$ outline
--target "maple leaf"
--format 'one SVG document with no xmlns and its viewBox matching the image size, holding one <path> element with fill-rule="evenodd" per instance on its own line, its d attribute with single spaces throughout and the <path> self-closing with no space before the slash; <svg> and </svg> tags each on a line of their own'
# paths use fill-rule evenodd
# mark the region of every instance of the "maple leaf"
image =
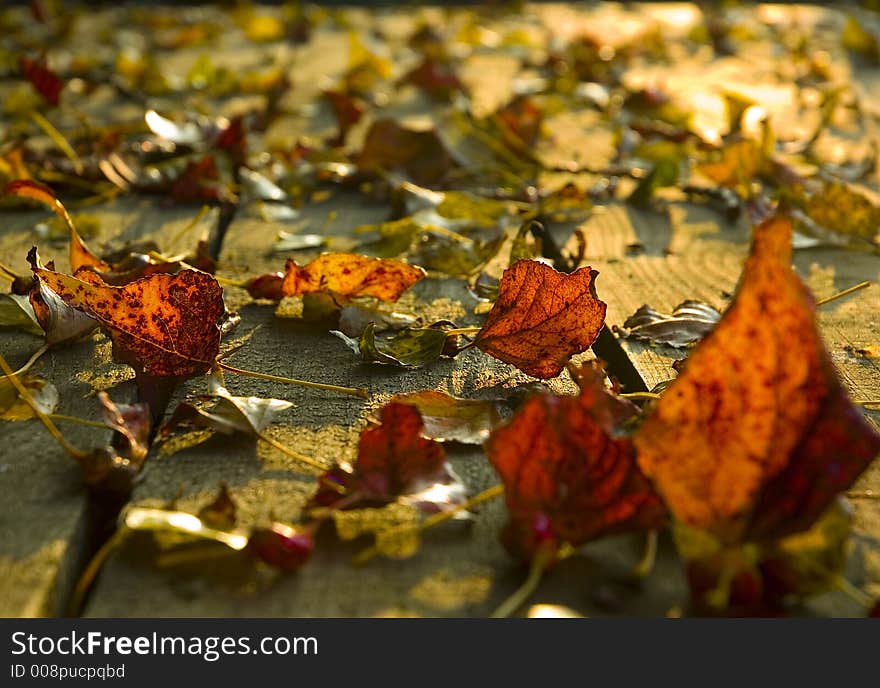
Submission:
<svg viewBox="0 0 880 688">
<path fill-rule="evenodd" d="M 880 451 L 880 437 L 847 398 L 824 347 L 814 319 L 814 300 L 791 266 L 791 224 L 785 216 L 775 216 L 755 229 L 753 245 L 734 301 L 715 328 L 692 353 L 682 374 L 669 386 L 635 437 L 640 467 L 652 479 L 675 517 L 690 527 L 709 532 L 723 542 L 735 543 L 752 538 L 773 539 L 808 528 L 842 490 L 846 489 Z"/>
<path fill-rule="evenodd" d="M 638 411 L 634 405 L 607 392 L 604 387 L 604 372 L 594 364 L 575 371 L 581 394 L 569 397 L 540 393 L 530 396 L 508 423 L 495 429 L 485 445 L 490 460 L 503 481 L 510 520 L 504 535 L 505 543 L 516 554 L 531 557 L 545 539 L 577 545 L 602 536 L 622 532 L 655 529 L 665 524 L 666 512 L 662 502 L 636 464 L 634 446 L 629 438 L 619 435 L 621 425 Z"/>
<path fill-rule="evenodd" d="M 36 266 L 31 269 L 43 285 L 56 294 L 67 304 L 96 319 L 112 339 L 116 359 L 131 365 L 137 373 L 160 377 L 197 375 L 207 372 L 213 365 L 219 350 L 220 330 L 217 324 L 224 312 L 222 289 L 212 275 L 192 270 L 184 270 L 174 275 L 157 273 L 119 287 L 105 285 L 92 273 L 80 271 L 78 278 Z"/>
<path fill-rule="evenodd" d="M 350 253 L 325 253 L 301 267 L 292 259 L 287 260 L 285 274 L 281 288 L 284 295 L 293 296 L 319 292 L 329 292 L 343 297 L 370 296 L 386 301 L 396 301 L 404 291 L 424 277 L 424 269 L 391 259 L 378 259 Z"/>
<path fill-rule="evenodd" d="M 595 292 L 594 281 L 598 273 L 589 267 L 583 267 L 570 274 L 561 273 L 546 264 L 523 259 L 504 271 L 500 282 L 498 298 L 474 343 L 487 354 L 513 365 L 531 376 L 545 379 L 559 375 L 571 355 L 584 351 L 592 344 L 604 324 L 606 304 L 599 300 Z"/>
</svg>

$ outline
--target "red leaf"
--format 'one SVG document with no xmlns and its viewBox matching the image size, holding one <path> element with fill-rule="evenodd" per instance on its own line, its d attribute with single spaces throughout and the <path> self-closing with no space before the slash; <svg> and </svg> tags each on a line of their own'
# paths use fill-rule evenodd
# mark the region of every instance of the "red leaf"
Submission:
<svg viewBox="0 0 880 688">
<path fill-rule="evenodd" d="M 41 59 L 31 59 L 22 56 L 19 61 L 19 67 L 22 75 L 44 99 L 50 105 L 57 106 L 60 100 L 60 96 L 64 83 L 52 70 L 47 67 L 45 60 Z"/>
<path fill-rule="evenodd" d="M 527 374 L 544 379 L 558 376 L 571 355 L 585 351 L 593 342 L 604 324 L 606 304 L 598 299 L 594 286 L 594 280 L 598 273 L 587 266 L 569 275 L 558 272 L 548 265 L 536 261 L 522 260 L 506 270 L 501 278 L 498 298 L 475 342 L 485 353 L 515 366 Z"/>
<path fill-rule="evenodd" d="M 604 375 L 598 366 L 581 368 L 578 374 L 581 391 L 577 398 L 541 393 L 529 397 L 508 424 L 494 430 L 485 446 L 490 460 L 503 480 L 510 521 L 505 533 L 505 542 L 514 553 L 531 557 L 546 538 L 577 545 L 609 534 L 663 527 L 667 513 L 660 499 L 636 465 L 634 448 L 629 438 L 617 436 L 617 426 L 636 412 L 634 405 L 613 396 L 604 389 Z"/>
<path fill-rule="evenodd" d="M 361 432 L 357 461 L 353 470 L 358 489 L 371 497 L 386 498 L 418 491 L 420 487 L 431 483 L 444 482 L 446 478 L 444 449 L 440 443 L 422 436 L 424 425 L 418 409 L 410 405 L 398 403 L 390 403 L 381 410 L 381 426 L 366 429 Z"/>
</svg>

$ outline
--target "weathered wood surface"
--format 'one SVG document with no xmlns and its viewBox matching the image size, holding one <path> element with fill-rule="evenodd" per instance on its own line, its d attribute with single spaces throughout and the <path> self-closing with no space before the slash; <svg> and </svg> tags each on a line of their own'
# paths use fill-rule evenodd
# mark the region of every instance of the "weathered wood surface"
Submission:
<svg viewBox="0 0 880 688">
<path fill-rule="evenodd" d="M 349 559 L 364 543 L 340 544 L 323 535 L 313 560 L 296 575 L 279 575 L 239 555 L 205 547 L 159 552 L 148 537 L 134 536 L 107 561 L 82 613 L 88 616 L 485 616 L 520 583 L 525 572 L 507 556 L 496 538 L 505 516 L 498 501 L 483 507 L 472 523 L 451 523 L 426 534 L 421 552 L 405 562 L 379 559 L 357 569 Z M 350 351 L 323 327 L 298 320 L 295 303 L 274 307 L 250 302 L 241 289 L 227 289 L 230 306 L 239 308 L 243 322 L 232 338 L 254 334 L 229 362 L 246 369 L 371 389 L 369 401 L 227 374 L 227 386 L 237 394 L 290 399 L 296 404 L 267 432 L 298 451 L 327 460 L 353 456 L 366 417 L 393 393 L 433 388 L 476 398 L 530 381 L 514 369 L 474 351 L 423 370 L 399 372 L 356 364 Z M 597 209 L 586 224 L 587 262 L 599 271 L 598 290 L 608 305 L 608 323 L 618 324 L 645 302 L 666 310 L 687 298 L 700 298 L 723 309 L 736 284 L 750 233 L 744 222 L 732 226 L 704 206 L 675 201 L 661 213 L 616 204 Z M 0 615 L 59 615 L 89 551 L 87 502 L 74 465 L 34 423 L 2 423 L 0 445 Z M 296 518 L 313 481 L 286 456 L 260 441 L 193 433 L 153 449 L 132 503 L 196 509 L 210 499 L 220 481 L 225 481 L 239 505 L 244 526 L 274 517 Z M 666 541 L 649 583 L 634 587 L 627 575 L 641 554 L 640 538 L 619 538 L 590 545 L 549 574 L 532 602 L 563 604 L 585 614 L 665 615 L 678 613 L 687 598 L 683 575 Z M 110 362 L 108 341 L 100 337 L 47 354 L 34 370 L 53 380 L 62 396 L 61 413 L 96 418 L 95 391 L 105 389 L 122 401 L 134 396 L 127 369 Z M 873 288 L 820 309 L 820 321 L 828 346 L 848 389 L 856 399 L 880 399 L 880 369 L 875 362 L 853 355 L 848 347 L 877 344 L 880 289 Z M 309 103 L 325 78 L 339 73 L 345 66 L 344 36 L 321 33 L 297 55 L 290 112 L 269 134 L 293 142 L 299 134 L 327 131 L 326 124 L 295 108 Z M 284 228 L 243 213 L 233 222 L 223 245 L 220 274 L 231 279 L 282 268 L 285 254 L 271 253 L 276 231 Z M 125 199 L 94 210 L 103 220 L 97 243 L 175 233 L 198 208 L 160 209 L 155 199 Z M 820 298 L 862 280 L 880 281 L 877 256 L 825 248 L 796 252 L 795 265 Z M 356 226 L 387 219 L 388 208 L 355 194 L 334 192 L 328 200 L 303 207 L 311 231 L 335 212 L 324 230 L 337 237 L 349 236 Z M 409 297 L 427 317 L 452 318 L 462 325 L 479 323 L 463 280 L 431 279 L 419 285 Z M 30 229 L 45 213 L 1 213 L 0 218 L 0 261 L 25 272 L 24 253 L 36 241 Z M 479 105 L 489 111 L 503 98 L 512 76 L 504 59 L 479 54 L 466 66 L 464 77 L 478 84 Z M 554 144 L 563 156 L 575 148 L 586 158 L 610 154 L 607 136 L 590 134 L 576 112 L 554 121 Z M 671 377 L 675 351 L 628 342 L 624 345 L 649 387 Z M 451 460 L 473 494 L 495 483 L 495 477 L 480 449 L 449 448 Z M 1 332 L 2 352 L 13 365 L 22 363 L 39 345 L 38 337 Z M 880 537 L 880 501 L 856 500 L 858 529 Z M 104 440 L 109 433 L 77 426 L 64 427 L 72 442 L 87 446 Z M 871 561 L 863 588 L 880 593 L 880 561 Z M 817 602 L 841 615 L 859 610 L 839 596 Z M 574 10 L 563 7 L 541 8 L 551 22 L 571 21 Z M 719 78 L 752 75 L 753 64 L 727 64 Z M 875 463 L 857 489 L 880 489 L 880 467 Z M 390 12 L 382 21 L 404 33 L 412 18 Z M 250 59 L 230 46 L 225 58 L 238 66 Z M 176 399 L 204 389 L 197 379 L 181 388 Z M 417 102 L 392 106 L 391 113 L 419 113 Z M 564 375 L 550 386 L 571 390 L 573 385 Z M 63 269 L 64 243 L 51 252 Z M 685 67 L 672 76 L 686 83 L 691 76 Z M 184 68 L 193 55 L 174 56 Z M 492 69 L 493 83 L 485 85 L 485 72 Z"/>
</svg>

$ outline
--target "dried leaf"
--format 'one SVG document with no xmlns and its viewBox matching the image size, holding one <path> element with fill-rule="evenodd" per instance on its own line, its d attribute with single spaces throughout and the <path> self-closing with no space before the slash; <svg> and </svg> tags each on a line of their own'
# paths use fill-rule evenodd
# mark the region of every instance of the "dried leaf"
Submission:
<svg viewBox="0 0 880 688">
<path fill-rule="evenodd" d="M 0 294 L 0 327 L 7 327 L 19 329 L 33 334 L 42 335 L 44 331 L 37 319 L 33 308 L 27 296 L 15 294 Z"/>
<path fill-rule="evenodd" d="M 113 341 L 115 358 L 132 366 L 136 372 L 154 376 L 191 376 L 207 372 L 213 365 L 219 350 L 220 330 L 217 324 L 225 310 L 221 288 L 213 276 L 192 270 L 184 270 L 174 275 L 154 274 L 119 287 L 87 282 L 80 279 L 35 266 L 33 271 L 43 285 L 60 296 L 67 304 L 98 320 Z"/>
<path fill-rule="evenodd" d="M 703 338 L 719 321 L 721 314 L 711 306 L 700 301 L 688 300 L 676 306 L 671 314 L 664 314 L 647 305 L 641 307 L 625 321 L 622 328 L 614 327 L 620 336 L 646 340 L 656 343 L 670 345 L 676 347 L 684 347 Z"/>
<path fill-rule="evenodd" d="M 16 180 L 7 185 L 5 193 L 36 201 L 49 207 L 65 224 L 69 232 L 70 242 L 69 256 L 70 268 L 73 273 L 82 266 L 91 266 L 99 270 L 109 270 L 110 266 L 94 254 L 83 241 L 65 207 L 48 187 L 29 180 Z"/>
<path fill-rule="evenodd" d="M 45 333 L 47 345 L 56 345 L 63 342 L 76 340 L 90 333 L 99 327 L 99 322 L 89 314 L 81 311 L 70 305 L 39 279 L 35 279 L 29 294 L 29 300 L 38 322 Z M 34 246 L 28 254 L 28 260 L 31 264 L 32 270 L 44 269 Z M 51 269 L 53 263 L 49 263 L 47 267 Z"/>
<path fill-rule="evenodd" d="M 571 274 L 560 273 L 548 265 L 535 261 L 521 261 L 504 271 L 501 279 L 498 298 L 475 342 L 485 353 L 515 366 L 527 374 L 544 379 L 559 375 L 570 356 L 588 349 L 604 325 L 606 305 L 596 297 L 594 282 L 597 272 L 588 267 L 581 268 Z"/>
<path fill-rule="evenodd" d="M 496 400 L 468 399 L 460 398 L 436 391 L 423 391 L 396 395 L 390 401 L 416 406 L 421 413 L 425 426 L 423 432 L 425 436 L 438 441 L 452 441 L 467 444 L 482 444 L 489 436 L 491 430 L 500 422 L 499 404 Z"/>
<path fill-rule="evenodd" d="M 50 414 L 54 412 L 59 402 L 59 394 L 57 388 L 50 382 L 41 376 L 29 372 L 17 375 L 18 379 L 29 392 L 31 399 L 44 414 Z M 0 379 L 0 419 L 11 421 L 28 420 L 36 416 L 30 404 L 20 397 L 17 389 L 7 377 L 3 375 Z"/>
<path fill-rule="evenodd" d="M 47 66 L 45 60 L 21 57 L 19 61 L 19 68 L 22 75 L 42 97 L 48 105 L 55 106 L 59 105 L 61 92 L 65 83 Z"/>
<path fill-rule="evenodd" d="M 421 268 L 391 259 L 377 259 L 351 253 L 326 253 L 316 258 L 304 266 L 300 266 L 292 259 L 288 259 L 282 286 L 283 294 L 293 296 L 317 292 L 327 292 L 343 297 L 371 296 L 386 301 L 395 301 L 411 286 L 422 278 L 425 273 Z"/>
<path fill-rule="evenodd" d="M 735 300 L 716 327 L 693 352 L 682 374 L 670 385 L 635 438 L 641 469 L 652 479 L 675 517 L 692 528 L 707 531 L 727 544 L 756 537 L 770 539 L 807 529 L 841 491 L 848 487 L 880 450 L 880 438 L 846 396 L 816 328 L 813 299 L 791 267 L 791 225 L 786 217 L 772 217 L 755 230 L 753 246 Z"/>
<path fill-rule="evenodd" d="M 391 119 L 382 119 L 375 122 L 367 132 L 362 151 L 357 157 L 355 161 L 359 168 L 366 173 L 379 174 L 385 172 L 400 172 L 420 186 L 433 186 L 439 184 L 453 167 L 454 162 L 441 141 L 433 130 L 421 131 L 403 128 Z"/>
<path fill-rule="evenodd" d="M 390 339 L 376 341 L 375 335 L 375 323 L 369 322 L 358 340 L 353 339 L 336 329 L 330 332 L 343 340 L 356 354 L 361 356 L 364 361 L 406 367 L 422 367 L 437 361 L 443 353 L 447 338 L 446 334 L 441 329 L 425 328 L 407 328 Z"/>
<path fill-rule="evenodd" d="M 120 435 L 123 439 L 122 445 L 116 447 L 120 455 L 138 467 L 143 463 L 148 451 L 151 426 L 149 408 L 145 403 L 125 404 L 118 404 L 112 401 L 106 392 L 102 391 L 97 394 L 101 408 L 102 417 L 106 425 Z"/>
<path fill-rule="evenodd" d="M 581 368 L 576 374 L 581 390 L 578 397 L 564 397 L 543 393 L 531 395 L 509 422 L 493 431 L 486 445 L 487 455 L 505 484 L 505 495 L 511 520 L 505 532 L 505 542 L 514 553 L 531 557 L 547 538 L 559 544 L 579 545 L 608 534 L 659 528 L 665 523 L 666 511 L 659 497 L 636 465 L 634 446 L 629 438 L 620 436 L 620 425 L 638 412 L 635 406 L 608 393 L 604 387 L 604 374 L 598 366 Z"/>
<path fill-rule="evenodd" d="M 215 378 L 209 377 L 209 384 L 211 388 L 210 393 L 201 397 L 204 400 L 217 402 L 210 410 L 205 410 L 183 401 L 177 408 L 163 428 L 163 434 L 168 434 L 175 426 L 184 425 L 209 428 L 224 434 L 242 433 L 257 436 L 272 422 L 278 413 L 293 407 L 292 403 L 284 400 L 268 398 L 232 396 Z"/>
</svg>

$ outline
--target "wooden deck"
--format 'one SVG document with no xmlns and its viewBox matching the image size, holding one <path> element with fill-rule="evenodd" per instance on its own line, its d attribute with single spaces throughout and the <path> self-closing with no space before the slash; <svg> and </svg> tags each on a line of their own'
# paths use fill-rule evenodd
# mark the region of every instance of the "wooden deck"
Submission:
<svg viewBox="0 0 880 688">
<path fill-rule="evenodd" d="M 471 523 L 453 523 L 426 534 L 421 552 L 406 561 L 377 559 L 362 567 L 351 566 L 350 558 L 364 543 L 342 544 L 323 534 L 313 560 L 298 573 L 285 575 L 257 566 L 241 555 L 200 548 L 158 549 L 150 537 L 134 536 L 106 562 L 82 612 L 85 616 L 485 616 L 521 583 L 524 573 L 502 549 L 497 536 L 505 517 L 501 502 L 485 506 Z M 349 349 L 325 330 L 250 301 L 242 289 L 227 288 L 229 307 L 238 308 L 243 319 L 233 338 L 256 332 L 230 361 L 240 368 L 371 389 L 369 401 L 229 375 L 229 387 L 239 394 L 290 399 L 295 404 L 268 433 L 296 450 L 330 460 L 353 455 L 367 415 L 394 393 L 434 388 L 469 397 L 491 397 L 497 390 L 535 381 L 474 350 L 421 370 L 394 371 L 356 364 Z M 94 519 L 76 467 L 36 422 L 0 424 L 0 616 L 64 615 L 73 584 L 95 547 Z M 607 323 L 619 324 L 644 302 L 668 310 L 684 299 L 698 298 L 723 309 L 735 287 L 748 246 L 749 228 L 744 220 L 732 225 L 707 206 L 672 198 L 657 210 L 636 209 L 618 201 L 596 208 L 584 226 L 587 243 L 586 263 L 599 271 L 597 290 L 608 304 Z M 193 433 L 153 450 L 132 499 L 136 505 L 164 505 L 174 498 L 181 509 L 195 509 L 207 502 L 220 482 L 228 483 L 244 524 L 297 516 L 312 484 L 284 454 L 251 439 Z M 641 555 L 641 538 L 624 536 L 592 544 L 548 574 L 532 601 L 565 605 L 585 615 L 661 616 L 680 613 L 688 598 L 682 572 L 664 536 L 655 572 L 638 587 L 626 575 Z M 859 400 L 880 400 L 880 365 L 852 351 L 880 343 L 880 287 L 873 287 L 820 308 L 819 321 L 828 348 L 850 395 Z M 134 398 L 130 369 L 111 362 L 109 342 L 97 334 L 93 339 L 49 352 L 34 369 L 57 385 L 62 400 L 57 413 L 97 419 L 96 391 L 107 389 L 119 401 Z M 282 141 L 327 131 L 328 124 L 309 117 L 303 106 L 313 100 L 319 88 L 345 68 L 346 35 L 322 28 L 308 45 L 297 48 L 292 75 L 295 86 L 284 106 L 289 114 L 266 135 Z M 127 239 L 155 237 L 167 252 L 190 247 L 162 244 L 190 221 L 199 207 L 164 207 L 157 198 L 127 196 L 82 210 L 100 218 L 100 231 L 91 244 L 117 244 Z M 271 252 L 277 231 L 288 228 L 243 211 L 232 223 L 223 245 L 218 275 L 233 279 L 281 268 L 286 254 Z M 880 283 L 877 254 L 825 247 L 795 251 L 795 266 L 819 299 L 864 280 Z M 350 237 L 355 227 L 387 219 L 388 207 L 353 192 L 332 189 L 328 199 L 304 205 L 301 216 L 335 237 Z M 63 270 L 67 244 L 39 241 L 32 230 L 46 212 L 0 212 L 0 261 L 25 273 L 25 254 L 34 243 Z M 463 279 L 431 278 L 418 285 L 403 303 L 463 325 L 480 324 Z M 549 142 L 562 158 L 575 149 L 586 160 L 609 155 L 608 132 L 591 129 L 587 115 L 567 112 L 549 121 Z M 487 111 L 509 94 L 514 71 L 504 54 L 482 53 L 467 59 L 463 75 Z M 711 90 L 713 79 L 780 88 L 779 80 L 742 57 L 702 65 L 700 88 Z M 648 387 L 674 376 L 670 363 L 682 354 L 672 349 L 622 342 Z M 452 447 L 448 454 L 473 494 L 497 481 L 480 448 Z M 528 8 L 529 22 L 593 22 L 601 11 L 551 5 Z M 13 365 L 21 364 L 41 345 L 38 337 L 6 330 L 0 332 L 0 350 Z M 880 500 L 855 499 L 857 530 L 880 538 Z M 385 11 L 364 21 L 405 37 L 414 19 L 409 13 Z M 854 615 L 860 610 L 842 595 L 830 594 L 813 602 L 812 612 Z M 73 443 L 89 447 L 105 440 L 109 432 L 67 423 L 62 427 Z M 859 585 L 880 596 L 880 554 L 864 562 Z M 223 44 L 216 57 L 235 66 L 259 61 L 241 46 Z M 682 63 L 667 75 L 668 84 L 693 84 L 694 64 Z M 192 48 L 161 58 L 184 69 L 204 51 Z M 875 462 L 856 489 L 880 491 L 880 463 Z M 876 72 L 864 70 L 851 77 L 866 94 L 880 81 Z M 426 105 L 415 99 L 390 108 L 416 115 Z M 795 8 L 807 22 L 836 14 Z M 574 389 L 565 374 L 549 384 L 558 391 Z M 203 389 L 198 379 L 180 389 L 177 397 Z M 549 228 L 564 246 L 571 228 Z M 233 99 L 222 106 L 232 113 L 243 104 Z"/>
</svg>

